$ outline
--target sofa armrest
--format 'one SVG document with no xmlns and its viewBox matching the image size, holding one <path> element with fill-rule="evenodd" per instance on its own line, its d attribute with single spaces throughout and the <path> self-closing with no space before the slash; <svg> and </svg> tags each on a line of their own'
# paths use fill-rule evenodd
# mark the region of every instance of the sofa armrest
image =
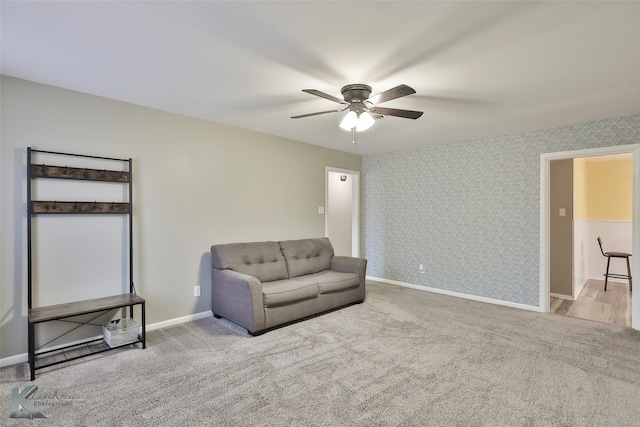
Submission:
<svg viewBox="0 0 640 427">
<path fill-rule="evenodd" d="M 353 257 L 341 256 L 333 256 L 331 263 L 331 270 L 342 272 L 349 272 L 359 274 L 361 269 L 364 268 L 366 269 L 366 259 Z"/>
<path fill-rule="evenodd" d="M 364 289 L 366 274 L 367 260 L 363 258 L 352 257 L 342 256 L 333 256 L 331 264 L 331 270 L 341 272 L 354 273 L 359 275 L 360 279 L 360 284 Z"/>
<path fill-rule="evenodd" d="M 262 283 L 255 277 L 230 270 L 220 270 L 213 267 L 212 272 L 212 310 L 215 315 L 221 316 L 245 328 L 251 333 L 263 330 L 265 326 L 264 304 L 263 300 Z"/>
</svg>

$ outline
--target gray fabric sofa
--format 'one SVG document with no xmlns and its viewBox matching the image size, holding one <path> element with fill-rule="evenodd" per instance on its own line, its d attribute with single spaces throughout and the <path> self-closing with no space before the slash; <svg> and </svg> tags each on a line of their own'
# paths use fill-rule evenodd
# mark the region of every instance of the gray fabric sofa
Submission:
<svg viewBox="0 0 640 427">
<path fill-rule="evenodd" d="M 364 301 L 367 259 L 334 255 L 334 250 L 328 238 L 312 238 L 299 240 L 220 244 L 211 246 L 212 262 L 212 311 L 217 318 L 223 317 L 245 328 L 254 336 L 276 327 L 344 306 Z"/>
</svg>

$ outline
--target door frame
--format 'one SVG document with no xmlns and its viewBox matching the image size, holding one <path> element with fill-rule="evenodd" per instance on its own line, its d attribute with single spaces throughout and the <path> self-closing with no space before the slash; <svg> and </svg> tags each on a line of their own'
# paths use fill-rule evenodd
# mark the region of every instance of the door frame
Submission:
<svg viewBox="0 0 640 427">
<path fill-rule="evenodd" d="M 640 277 L 640 263 L 638 259 L 640 255 L 640 150 L 640 144 L 633 144 L 590 149 L 541 154 L 540 161 L 540 274 L 539 307 L 542 312 L 550 312 L 550 287 L 549 254 L 550 213 L 549 209 L 550 163 L 553 160 L 621 154 L 633 154 L 633 184 L 632 247 L 632 273 L 632 277 Z M 631 327 L 640 331 L 640 292 L 633 292 L 631 313 L 632 321 Z"/>
<path fill-rule="evenodd" d="M 325 230 L 325 236 L 328 237 L 328 218 L 330 210 L 328 194 L 329 188 L 329 176 L 330 172 L 343 174 L 351 176 L 352 188 L 352 256 L 359 257 L 360 255 L 360 171 L 326 166 L 325 171 L 325 222 L 324 226 Z"/>
</svg>

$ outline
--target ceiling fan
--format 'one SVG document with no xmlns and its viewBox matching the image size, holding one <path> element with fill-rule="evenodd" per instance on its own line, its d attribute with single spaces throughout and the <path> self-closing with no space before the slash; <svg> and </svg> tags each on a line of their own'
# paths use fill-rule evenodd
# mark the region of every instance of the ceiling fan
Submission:
<svg viewBox="0 0 640 427">
<path fill-rule="evenodd" d="M 295 119 L 336 112 L 349 111 L 340 124 L 341 128 L 352 131 L 362 131 L 367 129 L 375 122 L 375 118 L 380 118 L 384 116 L 391 116 L 412 119 L 416 119 L 422 116 L 423 112 L 418 111 L 379 107 L 378 104 L 416 93 L 415 89 L 403 84 L 400 85 L 371 97 L 371 87 L 365 84 L 351 84 L 343 87 L 341 90 L 344 100 L 318 90 L 312 89 L 303 89 L 304 92 L 333 101 L 342 105 L 342 108 L 294 116 L 290 117 Z"/>
</svg>

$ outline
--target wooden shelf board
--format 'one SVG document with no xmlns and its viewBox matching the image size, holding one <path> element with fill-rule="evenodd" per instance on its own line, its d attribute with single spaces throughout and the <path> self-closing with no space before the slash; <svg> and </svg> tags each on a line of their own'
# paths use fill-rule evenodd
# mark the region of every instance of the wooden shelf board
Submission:
<svg viewBox="0 0 640 427">
<path fill-rule="evenodd" d="M 30 212 L 34 214 L 127 214 L 131 211 L 129 202 L 96 202 L 42 201 L 32 201 L 30 207 Z"/>
<path fill-rule="evenodd" d="M 105 310 L 114 309 L 144 303 L 144 299 L 133 293 L 125 294 L 95 299 L 74 302 L 35 308 L 29 309 L 29 322 L 33 323 L 37 323 L 85 314 Z"/>
<path fill-rule="evenodd" d="M 31 164 L 31 176 L 35 178 L 47 178 L 66 179 L 110 182 L 123 183 L 129 183 L 130 179 L 130 173 L 126 171 L 103 170 L 83 168 L 65 167 L 46 165 Z"/>
</svg>

